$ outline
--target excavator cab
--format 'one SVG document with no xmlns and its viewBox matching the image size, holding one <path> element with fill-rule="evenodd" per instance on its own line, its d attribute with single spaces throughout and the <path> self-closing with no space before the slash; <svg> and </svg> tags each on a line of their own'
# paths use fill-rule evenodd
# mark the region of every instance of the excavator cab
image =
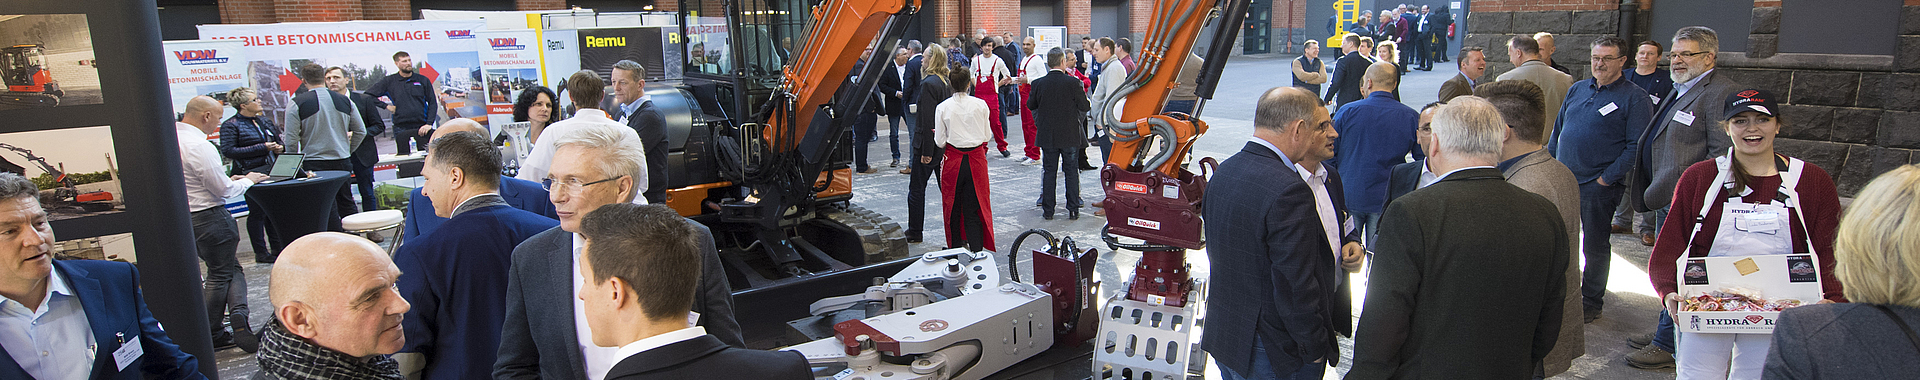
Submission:
<svg viewBox="0 0 1920 380">
<path fill-rule="evenodd" d="M 30 44 L 0 48 L 0 78 L 7 86 L 6 94 L 0 96 L 0 103 L 33 106 L 56 106 L 62 93 L 47 67 L 43 46 Z"/>
</svg>

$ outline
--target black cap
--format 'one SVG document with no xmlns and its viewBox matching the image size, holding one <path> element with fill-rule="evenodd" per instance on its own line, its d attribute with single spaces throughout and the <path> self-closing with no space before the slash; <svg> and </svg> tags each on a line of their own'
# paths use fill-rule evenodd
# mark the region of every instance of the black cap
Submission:
<svg viewBox="0 0 1920 380">
<path fill-rule="evenodd" d="M 1734 93 L 1726 99 L 1724 120 L 1732 118 L 1742 112 L 1755 111 L 1771 116 L 1777 116 L 1778 107 L 1771 92 L 1758 89 L 1748 89 Z"/>
</svg>

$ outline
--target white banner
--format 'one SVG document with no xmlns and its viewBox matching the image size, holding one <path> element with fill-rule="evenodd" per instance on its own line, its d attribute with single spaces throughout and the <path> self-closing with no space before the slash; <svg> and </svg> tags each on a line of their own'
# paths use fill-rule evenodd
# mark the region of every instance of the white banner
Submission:
<svg viewBox="0 0 1920 380">
<path fill-rule="evenodd" d="M 468 117 L 484 122 L 486 118 L 485 94 L 478 50 L 485 48 L 485 41 L 477 36 L 485 27 L 485 20 L 412 20 L 408 21 L 361 21 L 261 24 L 210 24 L 197 26 L 203 39 L 242 41 L 249 60 L 250 84 L 261 92 L 263 105 L 280 126 L 291 95 L 303 83 L 293 70 L 310 62 L 325 67 L 340 67 L 348 73 L 350 90 L 362 92 L 384 77 L 399 72 L 392 57 L 398 52 L 407 52 L 417 75 L 424 75 L 435 85 L 441 123 L 452 118 Z M 391 132 L 377 137 L 382 153 L 393 152 Z"/>
<path fill-rule="evenodd" d="M 1029 35 L 1035 39 L 1035 46 L 1033 50 L 1027 54 L 1035 54 L 1045 53 L 1054 48 L 1060 48 L 1065 47 L 1065 26 L 1029 26 Z"/>
<path fill-rule="evenodd" d="M 222 99 L 227 91 L 246 85 L 247 61 L 240 41 L 182 40 L 180 41 L 163 41 L 163 47 L 166 52 L 166 64 L 173 108 L 176 114 L 184 112 L 187 101 L 197 95 L 207 95 Z M 236 111 L 231 107 L 223 107 L 222 121 L 234 115 Z"/>
<path fill-rule="evenodd" d="M 478 33 L 487 46 L 480 52 L 486 95 L 487 113 L 497 134 L 499 125 L 513 121 L 513 106 L 523 90 L 541 84 L 541 70 L 539 38 L 533 30 L 516 30 L 512 31 L 485 31 Z"/>
</svg>

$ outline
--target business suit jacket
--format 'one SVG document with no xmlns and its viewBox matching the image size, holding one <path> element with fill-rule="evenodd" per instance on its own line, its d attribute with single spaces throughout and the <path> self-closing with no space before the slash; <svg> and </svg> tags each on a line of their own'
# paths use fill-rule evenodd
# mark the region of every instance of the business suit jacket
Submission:
<svg viewBox="0 0 1920 380">
<path fill-rule="evenodd" d="M 53 270 L 60 271 L 78 297 L 94 336 L 97 354 L 88 380 L 136 380 L 146 378 L 169 379 L 207 379 L 198 370 L 197 358 L 181 351 L 150 314 L 139 286 L 138 272 L 133 264 L 91 260 L 57 260 L 52 262 Z M 138 338 L 144 353 L 121 371 L 116 364 L 113 353 L 122 348 L 116 334 L 131 340 Z M 0 379 L 32 379 L 10 355 L 0 352 Z M 0 351 L 9 349 L 1 346 Z"/>
<path fill-rule="evenodd" d="M 402 322 L 405 342 L 400 352 L 422 354 L 427 365 L 422 378 L 454 380 L 491 377 L 506 308 L 505 292 L 512 248 L 532 236 L 557 226 L 559 221 L 498 203 L 457 213 L 445 226 L 417 240 L 407 241 L 392 258 L 403 274 L 395 285 L 411 306 Z"/>
<path fill-rule="evenodd" d="M 1503 172 L 1509 183 L 1529 192 L 1542 196 L 1555 206 L 1567 231 L 1569 244 L 1566 254 L 1569 263 L 1578 263 L 1581 258 L 1579 239 L 1580 229 L 1580 206 L 1581 202 L 1578 182 L 1571 171 L 1562 163 L 1542 149 L 1519 157 L 1518 161 Z M 1548 353 L 1544 363 L 1546 376 L 1553 376 L 1566 371 L 1571 367 L 1571 361 L 1585 354 L 1583 305 L 1578 284 L 1582 284 L 1581 269 L 1578 265 L 1569 264 L 1564 272 L 1566 284 L 1559 337 L 1552 351 Z"/>
<path fill-rule="evenodd" d="M 1336 285 L 1337 266 L 1317 213 L 1314 196 L 1304 179 L 1273 150 L 1251 141 L 1241 151 L 1219 165 L 1203 204 L 1206 235 L 1213 237 L 1206 252 L 1214 267 L 1207 311 L 1209 325 L 1202 336 L 1202 348 L 1219 360 L 1219 364 L 1238 373 L 1250 373 L 1254 345 L 1258 336 L 1273 367 L 1283 372 L 1323 359 L 1335 365 L 1340 357 L 1335 341 Z"/>
<path fill-rule="evenodd" d="M 624 115 L 625 123 L 636 131 L 641 140 L 646 157 L 646 190 L 640 194 L 651 204 L 660 204 L 664 202 L 665 192 L 668 186 L 667 157 L 670 144 L 665 134 L 666 122 L 664 117 L 651 101 L 646 101 L 630 115 Z M 617 111 L 617 106 L 610 109 Z"/>
<path fill-rule="evenodd" d="M 367 134 L 353 152 L 353 158 L 363 166 L 371 167 L 378 163 L 378 150 L 373 138 L 385 132 L 386 126 L 379 113 L 379 100 L 369 96 L 362 92 L 351 92 L 347 95 L 358 110 L 366 130 Z"/>
<path fill-rule="evenodd" d="M 1556 70 L 1537 60 L 1532 60 L 1523 63 L 1514 69 L 1498 76 L 1496 80 L 1524 80 L 1532 83 L 1540 87 L 1544 95 L 1544 100 L 1547 107 L 1541 128 L 1548 141 L 1554 141 L 1557 136 L 1553 136 L 1553 126 L 1559 114 L 1566 95 L 1573 82 L 1572 76 Z"/>
<path fill-rule="evenodd" d="M 1051 70 L 1048 74 L 1032 82 L 1032 88 L 1026 107 L 1034 112 L 1034 121 L 1037 129 L 1036 144 L 1045 149 L 1062 149 L 1083 148 L 1087 146 L 1087 137 L 1081 123 L 1083 114 L 1091 109 L 1089 101 L 1080 81 L 1060 70 Z"/>
<path fill-rule="evenodd" d="M 1496 168 L 1460 170 L 1421 190 L 1405 195 L 1388 207 L 1380 222 L 1379 240 L 1374 246 L 1373 272 L 1355 340 L 1354 364 L 1346 379 L 1379 379 L 1396 378 L 1523 379 L 1531 377 L 1535 363 L 1543 359 L 1557 341 L 1565 298 L 1568 234 L 1553 203 L 1509 183 Z"/>
<path fill-rule="evenodd" d="M 880 79 L 876 86 L 876 90 L 880 93 L 882 100 L 883 113 L 887 115 L 906 115 L 907 103 L 915 99 L 919 78 L 919 66 L 917 62 L 911 60 L 905 65 L 895 65 L 888 60 L 885 68 L 881 70 Z M 907 77 L 903 78 L 898 72 L 898 66 L 905 66 L 907 71 Z M 903 92 L 904 96 L 898 97 L 894 96 L 894 92 Z"/>
<path fill-rule="evenodd" d="M 1336 107 L 1362 99 L 1365 95 L 1360 89 L 1366 69 L 1371 63 L 1358 52 L 1354 52 L 1341 57 L 1335 63 L 1334 77 L 1323 100 L 1332 101 L 1337 100 Z"/>
<path fill-rule="evenodd" d="M 514 249 L 507 285 L 507 313 L 494 372 L 494 379 L 547 379 L 551 380 L 586 379 L 584 359 L 578 345 L 573 307 L 572 233 L 554 228 L 529 238 Z M 702 273 L 692 312 L 701 313 L 698 324 L 722 342 L 735 347 L 744 346 L 740 328 L 733 315 L 731 290 L 708 227 L 688 220 L 699 232 L 703 254 Z"/>
<path fill-rule="evenodd" d="M 1438 93 L 1438 99 L 1443 102 L 1448 101 L 1456 97 L 1467 95 L 1473 95 L 1473 85 L 1471 81 L 1462 74 L 1456 74 L 1456 76 L 1444 82 Z"/>
<path fill-rule="evenodd" d="M 930 167 L 937 168 L 943 156 L 943 148 L 935 143 L 934 132 L 937 116 L 936 110 L 938 105 L 952 96 L 955 91 L 946 83 L 946 79 L 939 76 L 925 75 L 918 86 L 920 91 L 916 96 L 919 112 L 915 114 L 917 121 L 914 126 L 915 131 L 911 136 L 915 153 L 920 156 L 930 158 Z"/>
<path fill-rule="evenodd" d="M 557 220 L 557 214 L 549 198 L 549 193 L 538 183 L 502 175 L 498 192 L 510 206 L 552 219 Z M 405 211 L 405 218 L 402 232 L 403 242 L 413 240 L 434 230 L 448 219 L 435 215 L 430 199 L 424 196 L 420 187 L 409 191 L 409 202 Z"/>
<path fill-rule="evenodd" d="M 1687 167 L 1715 156 L 1723 155 L 1732 144 L 1723 127 L 1725 99 L 1732 94 L 1748 87 L 1714 69 L 1702 75 L 1690 90 L 1683 95 L 1676 96 L 1678 90 L 1669 93 L 1660 103 L 1660 110 L 1639 140 L 1640 152 L 1635 168 L 1629 175 L 1628 203 L 1643 212 L 1664 208 L 1669 205 L 1680 177 Z M 1684 112 L 1695 117 L 1690 124 L 1675 120 Z"/>
<path fill-rule="evenodd" d="M 669 344 L 640 352 L 622 359 L 609 370 L 606 380 L 724 380 L 745 379 L 768 380 L 812 380 L 808 362 L 800 353 L 793 351 L 767 351 L 730 347 L 711 335 L 704 335 L 696 338 Z"/>
<path fill-rule="evenodd" d="M 1385 205 L 1389 205 L 1397 199 L 1417 189 L 1420 176 L 1425 159 L 1394 165 L 1390 170 L 1388 184 L 1388 193 Z"/>
</svg>

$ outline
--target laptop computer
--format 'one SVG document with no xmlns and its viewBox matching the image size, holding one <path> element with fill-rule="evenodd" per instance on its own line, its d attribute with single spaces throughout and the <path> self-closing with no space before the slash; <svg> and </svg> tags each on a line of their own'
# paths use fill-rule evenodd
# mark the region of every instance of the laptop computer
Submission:
<svg viewBox="0 0 1920 380">
<path fill-rule="evenodd" d="M 270 172 L 268 173 L 269 177 L 260 183 L 271 183 L 299 177 L 301 175 L 304 158 L 304 154 L 293 153 L 291 154 L 280 154 L 276 156 L 276 161 Z"/>
</svg>

